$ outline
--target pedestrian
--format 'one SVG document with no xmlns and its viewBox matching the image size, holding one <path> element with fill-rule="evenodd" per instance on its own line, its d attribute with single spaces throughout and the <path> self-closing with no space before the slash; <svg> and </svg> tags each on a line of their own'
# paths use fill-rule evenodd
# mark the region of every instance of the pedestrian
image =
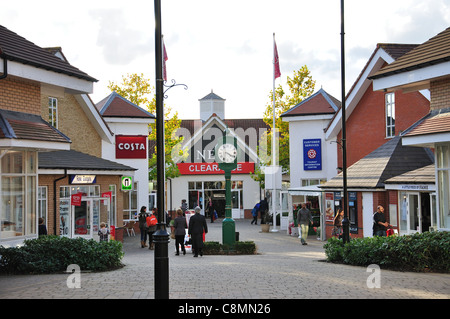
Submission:
<svg viewBox="0 0 450 319">
<path fill-rule="evenodd" d="M 174 230 L 175 238 L 176 254 L 178 257 L 179 253 L 179 247 L 181 244 L 181 250 L 185 256 L 186 252 L 184 244 L 185 234 L 185 229 L 187 229 L 187 224 L 186 219 L 183 215 L 183 211 L 179 209 L 178 208 L 176 212 L 177 216 L 174 220 Z"/>
<path fill-rule="evenodd" d="M 153 237 L 153 233 L 157 230 L 157 222 L 158 224 L 157 217 L 157 208 L 153 208 L 152 211 L 152 212 L 146 219 L 146 221 L 148 228 L 149 245 L 149 249 L 152 250 L 154 249 Z"/>
<path fill-rule="evenodd" d="M 302 208 L 298 211 L 297 220 L 299 227 L 300 236 L 302 245 L 307 245 L 306 241 L 308 234 L 309 229 L 309 225 L 310 221 L 312 224 L 312 216 L 310 210 L 307 208 L 305 203 L 302 203 Z"/>
<path fill-rule="evenodd" d="M 384 207 L 380 205 L 379 205 L 376 212 L 374 213 L 373 218 L 373 236 L 386 236 L 386 231 L 389 226 L 389 222 L 386 222 L 386 218 L 384 214 Z"/>
<path fill-rule="evenodd" d="M 255 225 L 257 225 L 257 221 L 258 213 L 260 209 L 260 203 L 257 203 L 252 210 L 252 213 L 253 219 L 251 223 L 251 224 L 255 223 Z"/>
<path fill-rule="evenodd" d="M 110 233 L 106 226 L 106 223 L 102 222 L 100 224 L 100 231 L 99 229 L 98 234 L 100 238 L 100 242 L 108 242 L 108 237 Z"/>
<path fill-rule="evenodd" d="M 259 211 L 260 212 L 261 224 L 266 223 L 265 216 L 266 218 L 266 213 L 268 210 L 268 204 L 266 196 L 263 200 L 261 200 L 259 204 L 260 204 Z"/>
<path fill-rule="evenodd" d="M 44 218 L 40 217 L 42 218 L 39 218 L 38 235 L 39 236 L 47 235 L 47 229 L 45 224 L 44 223 Z"/>
<path fill-rule="evenodd" d="M 185 199 L 182 199 L 181 205 L 181 209 L 183 213 L 183 216 L 185 216 L 185 213 L 188 207 L 187 203 Z"/>
<path fill-rule="evenodd" d="M 147 210 L 146 206 L 142 206 L 140 210 L 140 212 L 138 216 L 139 226 L 141 237 L 141 248 L 148 247 L 146 243 L 147 239 L 148 226 L 147 225 L 146 220 L 148 216 Z"/>
<path fill-rule="evenodd" d="M 342 221 L 344 217 L 344 212 L 342 208 L 340 211 L 339 209 L 334 219 L 332 234 L 332 236 L 336 236 L 335 237 L 340 239 L 342 236 L 343 230 L 342 225 Z"/>
<path fill-rule="evenodd" d="M 198 254 L 203 257 L 203 233 L 208 233 L 208 230 L 205 217 L 200 214 L 201 208 L 197 206 L 195 209 L 195 214 L 190 217 L 189 223 L 188 232 L 191 237 L 192 243 L 192 248 L 194 253 L 194 257 L 198 257 Z"/>
<path fill-rule="evenodd" d="M 211 224 L 212 223 L 213 223 L 215 218 L 214 213 L 215 210 L 214 207 L 211 196 L 209 199 L 208 206 L 207 208 L 210 215 Z"/>
</svg>

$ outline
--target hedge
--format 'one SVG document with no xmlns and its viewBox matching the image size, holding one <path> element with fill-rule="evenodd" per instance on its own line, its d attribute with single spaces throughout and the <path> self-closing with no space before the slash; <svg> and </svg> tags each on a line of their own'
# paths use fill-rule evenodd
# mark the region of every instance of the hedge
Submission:
<svg viewBox="0 0 450 319">
<path fill-rule="evenodd" d="M 0 245 L 0 274 L 32 274 L 61 272 L 66 271 L 68 265 L 73 264 L 77 264 L 82 271 L 104 271 L 119 268 L 123 266 L 121 260 L 123 256 L 122 247 L 122 243 L 117 241 L 99 242 L 92 239 L 88 240 L 80 238 L 71 238 L 55 236 L 43 236 L 37 239 L 25 240 L 23 246 L 19 247 L 12 247 L 6 248 Z"/>
<path fill-rule="evenodd" d="M 228 254 L 241 255 L 247 255 L 256 254 L 257 249 L 255 243 L 252 241 L 237 241 L 233 248 L 228 245 L 218 243 L 220 242 L 210 241 L 212 242 L 204 242 L 203 251 L 204 255 L 224 255 Z"/>
<path fill-rule="evenodd" d="M 371 264 L 376 264 L 385 269 L 405 271 L 426 272 L 442 272 L 446 273 L 450 272 L 450 232 L 425 232 L 411 235 L 382 237 L 372 237 L 351 239 L 348 243 L 343 244 L 342 240 L 332 238 L 324 245 L 326 257 L 329 262 L 341 263 L 360 266 L 367 266 Z"/>
</svg>

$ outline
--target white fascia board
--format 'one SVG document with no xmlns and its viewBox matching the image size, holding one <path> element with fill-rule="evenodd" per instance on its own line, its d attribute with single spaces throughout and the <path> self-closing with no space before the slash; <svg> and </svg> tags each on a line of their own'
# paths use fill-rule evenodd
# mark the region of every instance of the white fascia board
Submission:
<svg viewBox="0 0 450 319">
<path fill-rule="evenodd" d="M 334 115 L 332 114 L 324 114 L 320 115 L 314 115 L 296 116 L 282 117 L 282 121 L 287 122 L 294 122 L 318 120 L 328 120 L 332 119 Z"/>
<path fill-rule="evenodd" d="M 0 148 L 13 148 L 30 149 L 42 151 L 70 150 L 70 143 L 49 142 L 43 141 L 34 141 L 30 140 L 14 139 L 7 138 L 3 139 L 0 139 Z"/>
<path fill-rule="evenodd" d="M 110 117 L 104 116 L 104 120 L 108 123 L 112 123 L 135 124 L 151 124 L 155 123 L 155 119 L 153 118 L 136 118 L 116 117 Z"/>
<path fill-rule="evenodd" d="M 373 86 L 375 91 L 389 89 L 409 85 L 420 82 L 428 81 L 444 76 L 448 76 L 450 73 L 450 61 L 424 67 L 419 69 L 403 72 L 379 78 L 373 80 Z"/>
<path fill-rule="evenodd" d="M 379 48 L 370 61 L 359 78 L 357 82 L 350 93 L 346 98 L 345 105 L 346 103 L 346 117 L 348 118 L 370 85 L 371 81 L 368 78 L 369 76 L 377 71 L 386 63 L 390 64 L 395 60 L 381 48 Z M 338 112 L 326 132 L 326 140 L 336 137 L 342 127 L 341 121 L 342 115 L 342 110 L 338 110 Z"/>
<path fill-rule="evenodd" d="M 84 79 L 80 79 L 73 76 L 70 76 L 65 74 L 38 68 L 33 66 L 23 64 L 12 61 L 8 61 L 8 74 L 10 75 L 29 80 L 31 80 L 56 86 L 65 88 L 67 92 L 75 94 L 76 93 L 80 94 L 84 93 L 88 94 L 93 92 L 93 82 Z M 2 66 L 3 69 L 3 63 L 0 63 Z"/>
<path fill-rule="evenodd" d="M 70 169 L 66 171 L 68 175 L 84 174 L 101 175 L 111 175 L 126 176 L 130 176 L 134 177 L 135 173 L 135 171 L 110 170 L 98 170 L 76 169 Z M 41 175 L 59 175 L 64 174 L 65 169 L 38 169 L 38 174 Z"/>
<path fill-rule="evenodd" d="M 77 101 L 83 109 L 90 122 L 92 123 L 96 130 L 102 138 L 102 139 L 111 144 L 114 142 L 114 138 L 106 124 L 97 110 L 95 106 L 86 94 L 75 94 L 74 96 Z"/>
<path fill-rule="evenodd" d="M 450 141 L 450 132 L 445 132 L 447 133 L 426 134 L 422 135 L 408 136 L 403 136 L 402 139 L 402 145 L 406 146 L 429 147 L 434 147 L 434 144 L 439 143 L 449 143 Z"/>
</svg>

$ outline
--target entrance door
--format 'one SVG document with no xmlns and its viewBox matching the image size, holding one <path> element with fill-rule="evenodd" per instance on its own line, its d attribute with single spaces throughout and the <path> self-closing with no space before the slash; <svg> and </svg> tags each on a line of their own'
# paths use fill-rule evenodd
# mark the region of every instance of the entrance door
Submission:
<svg viewBox="0 0 450 319">
<path fill-rule="evenodd" d="M 374 212 L 373 205 L 373 193 L 371 192 L 364 192 L 362 193 L 362 197 L 363 225 L 363 236 L 366 237 L 372 237 L 373 235 L 373 216 Z"/>
<path fill-rule="evenodd" d="M 70 237 L 75 237 L 92 238 L 92 217 L 93 215 L 91 211 L 93 206 L 91 200 L 82 199 L 81 206 L 72 206 L 72 236 Z"/>
<path fill-rule="evenodd" d="M 421 231 L 422 224 L 420 218 L 420 209 L 421 203 L 419 193 L 410 193 L 402 192 L 401 195 L 401 205 L 400 214 L 401 212 L 400 221 L 400 234 L 410 234 L 418 232 L 422 232 Z"/>
<path fill-rule="evenodd" d="M 232 217 L 233 219 L 237 219 L 241 218 L 240 199 L 240 190 L 231 190 L 231 199 Z"/>
</svg>

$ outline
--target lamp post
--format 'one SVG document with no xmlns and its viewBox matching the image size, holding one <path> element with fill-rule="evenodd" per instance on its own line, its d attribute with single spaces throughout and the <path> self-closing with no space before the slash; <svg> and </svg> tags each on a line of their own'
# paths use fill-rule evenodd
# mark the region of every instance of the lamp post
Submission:
<svg viewBox="0 0 450 319">
<path fill-rule="evenodd" d="M 342 117 L 342 137 L 341 142 L 343 157 L 343 161 L 342 165 L 343 171 L 343 203 L 344 217 L 342 221 L 343 229 L 343 242 L 345 243 L 349 242 L 349 226 L 350 222 L 348 216 L 347 188 L 347 179 L 346 138 L 346 113 L 345 106 L 346 108 L 345 89 L 345 63 L 344 26 L 344 0 L 341 0 L 341 83 L 342 105 L 341 109 Z"/>
<path fill-rule="evenodd" d="M 154 0 L 155 18 L 155 54 L 156 86 L 156 142 L 157 150 L 157 188 L 158 218 L 157 230 L 153 235 L 155 244 L 154 263 L 154 279 L 155 299 L 169 299 L 169 267 L 168 250 L 169 236 L 164 223 L 165 201 L 164 195 L 165 171 L 165 158 L 164 135 L 163 81 L 162 72 L 162 42 L 161 19 L 161 0 Z"/>
</svg>

